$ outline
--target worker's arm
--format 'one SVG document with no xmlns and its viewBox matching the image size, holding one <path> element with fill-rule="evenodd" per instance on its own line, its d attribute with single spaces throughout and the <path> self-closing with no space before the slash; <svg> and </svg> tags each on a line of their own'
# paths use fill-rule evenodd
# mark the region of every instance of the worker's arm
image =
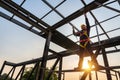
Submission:
<svg viewBox="0 0 120 80">
<path fill-rule="evenodd" d="M 73 34 L 76 36 L 80 36 L 80 32 L 75 32 L 74 28 L 73 30 Z"/>
<path fill-rule="evenodd" d="M 87 31 L 89 37 L 90 31 L 90 25 L 87 17 L 85 13 L 84 15 L 85 17 L 86 27 L 87 25 Z"/>
</svg>

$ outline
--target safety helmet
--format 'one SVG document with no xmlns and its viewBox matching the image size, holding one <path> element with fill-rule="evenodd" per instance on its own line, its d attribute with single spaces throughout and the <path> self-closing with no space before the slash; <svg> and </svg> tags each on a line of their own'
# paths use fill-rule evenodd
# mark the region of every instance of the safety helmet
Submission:
<svg viewBox="0 0 120 80">
<path fill-rule="evenodd" d="M 85 29 L 87 29 L 86 25 L 84 24 L 83 24 L 80 26 L 82 30 Z"/>
</svg>

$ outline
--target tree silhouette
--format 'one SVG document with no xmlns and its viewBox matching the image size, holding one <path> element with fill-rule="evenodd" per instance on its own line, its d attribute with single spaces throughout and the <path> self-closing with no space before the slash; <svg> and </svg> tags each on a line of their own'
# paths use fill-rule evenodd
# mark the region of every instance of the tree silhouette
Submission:
<svg viewBox="0 0 120 80">
<path fill-rule="evenodd" d="M 15 79 L 10 79 L 12 78 L 8 76 L 7 78 L 7 73 L 5 73 L 0 76 L 0 80 L 13 80 Z"/>
<path fill-rule="evenodd" d="M 28 67 L 30 68 L 26 68 L 22 77 L 22 80 L 27 80 L 27 78 L 28 78 L 30 74 L 33 69 L 33 67 Z M 58 80 L 57 77 L 57 73 L 55 72 L 54 71 L 49 80 Z M 36 80 L 36 72 L 35 74 L 36 70 L 35 68 L 35 70 L 30 77 L 29 80 Z M 44 80 L 46 80 L 47 77 L 49 72 L 49 71 L 48 67 L 45 71 L 45 73 Z"/>
</svg>

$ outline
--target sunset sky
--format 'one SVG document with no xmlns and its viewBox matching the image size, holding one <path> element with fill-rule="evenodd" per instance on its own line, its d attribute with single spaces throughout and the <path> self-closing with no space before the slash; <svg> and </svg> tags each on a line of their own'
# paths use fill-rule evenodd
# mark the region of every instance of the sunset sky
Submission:
<svg viewBox="0 0 120 80">
<path fill-rule="evenodd" d="M 45 39 L 27 30 L 26 30 L 19 26 L 9 21 L 8 21 L 0 16 L 0 68 L 5 60 L 8 61 L 12 62 L 17 63 L 33 59 L 37 58 L 42 57 L 45 43 Z M 36 16 L 40 18 L 45 14 L 51 10 L 45 3 L 40 0 L 26 0 L 26 2 L 21 6 L 26 9 Z M 83 7 L 83 5 L 80 0 L 68 0 L 65 2 L 60 6 L 56 9 L 65 17 L 66 17 L 73 13 L 79 9 Z M 98 20 L 98 21 L 102 21 L 115 15 L 116 15 L 120 14 L 114 11 L 108 9 L 104 7 L 103 7 L 93 10 L 92 11 Z M 74 69 L 78 64 L 78 57 L 77 55 L 74 55 L 70 56 L 63 58 L 63 69 Z M 117 28 L 120 28 L 120 16 L 117 17 L 102 24 L 101 24 L 106 32 Z M 49 14 L 49 15 L 42 19 L 44 21 L 50 25 L 51 26 L 58 22 L 62 20 L 62 19 L 58 14 L 53 11 Z M 120 65 L 120 61 L 119 60 L 120 56 L 119 51 L 118 53 L 110 54 L 108 54 L 109 65 L 112 66 Z M 68 24 L 66 24 L 61 27 L 57 29 L 60 32 L 66 36 L 72 33 L 72 27 Z M 74 72 L 70 73 L 66 73 L 66 75 L 65 80 L 79 80 L 80 77 L 82 73 L 77 72 Z M 71 23 L 73 23 L 79 30 L 79 26 L 85 22 L 84 16 L 81 16 L 71 21 Z M 50 49 L 52 49 L 58 52 L 65 50 L 61 47 L 51 42 L 50 45 Z M 54 7 L 64 0 L 46 0 Z M 120 36 L 120 30 L 118 30 L 114 31 L 107 34 L 111 37 L 110 38 L 118 36 Z M 93 25 L 95 22 L 93 18 L 90 14 L 91 13 L 87 13 L 87 16 L 91 25 Z M 108 5 L 112 7 L 120 10 L 120 6 L 117 1 L 115 3 Z M 96 32 L 96 28 L 94 27 L 91 28 L 90 36 L 93 36 L 97 34 Z M 0 8 L 0 12 L 2 12 L 9 15 L 10 16 L 14 15 L 12 14 L 1 7 Z M 102 56 L 100 54 L 97 59 L 99 63 L 99 64 L 104 65 Z M 106 75 L 102 73 L 98 73 L 100 74 L 99 77 L 100 80 L 104 80 L 106 79 Z M 54 63 L 55 60 L 52 60 L 48 61 L 47 67 L 51 67 Z M 14 18 L 20 21 L 29 26 L 32 26 L 19 18 L 15 16 L 14 17 Z M 77 41 L 76 37 L 72 35 L 73 36 L 67 37 L 70 39 L 75 42 Z M 102 41 L 103 40 L 108 38 L 104 35 L 99 37 Z M 12 0 L 18 4 L 19 4 L 23 1 L 21 0 Z M 92 42 L 98 42 L 97 37 L 93 39 L 92 40 L 91 38 Z M 85 1 L 87 4 L 95 0 L 85 0 Z M 98 25 L 99 34 L 103 32 L 99 26 Z M 92 74 L 94 78 L 93 80 L 95 80 L 94 72 L 92 72 Z M 89 58 L 85 58 L 86 63 L 88 59 L 91 59 Z M 9 68 L 8 68 L 4 71 L 7 72 L 8 72 Z M 113 49 L 115 48 L 108 48 L 110 49 L 106 49 L 106 50 Z M 120 46 L 117 46 L 118 49 L 120 49 Z M 112 1 L 114 0 L 109 0 Z"/>
</svg>

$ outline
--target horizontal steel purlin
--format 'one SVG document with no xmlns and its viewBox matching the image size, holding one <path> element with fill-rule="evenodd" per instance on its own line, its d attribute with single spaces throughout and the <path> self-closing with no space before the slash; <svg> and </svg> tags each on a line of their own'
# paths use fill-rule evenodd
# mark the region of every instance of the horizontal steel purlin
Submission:
<svg viewBox="0 0 120 80">
<path fill-rule="evenodd" d="M 47 30 L 43 27 L 40 24 L 36 23 L 36 21 L 35 21 L 36 19 L 31 19 L 32 18 L 31 16 L 33 15 L 28 12 L 24 10 L 23 10 L 24 9 L 20 7 L 11 1 L 8 0 L 0 1 L 0 6 L 6 9 L 7 10 L 19 17 L 28 23 L 43 31 L 43 32 L 47 32 Z M 15 4 L 15 5 L 12 5 L 12 3 Z M 17 8 L 19 8 L 19 12 Z M 29 13 L 29 14 L 27 14 L 25 12 Z M 16 8 L 15 5 L 18 7 Z M 21 9 L 22 11 L 20 11 Z M 42 23 L 42 20 L 41 23 Z M 6 1 L 8 1 L 6 2 Z M 23 11 L 24 11 L 24 12 Z M 28 16 L 29 15 L 29 16 Z M 35 17 L 36 18 L 36 17 Z"/>
<path fill-rule="evenodd" d="M 64 19 L 52 26 L 51 29 L 53 29 L 53 30 L 60 27 L 65 24 L 80 16 L 81 15 L 85 14 L 84 13 L 94 9 L 98 7 L 99 6 L 95 4 L 96 1 L 102 4 L 103 3 L 107 2 L 109 0 L 96 0 L 92 2 L 86 6 L 80 9 L 74 13 L 70 15 Z"/>
</svg>

